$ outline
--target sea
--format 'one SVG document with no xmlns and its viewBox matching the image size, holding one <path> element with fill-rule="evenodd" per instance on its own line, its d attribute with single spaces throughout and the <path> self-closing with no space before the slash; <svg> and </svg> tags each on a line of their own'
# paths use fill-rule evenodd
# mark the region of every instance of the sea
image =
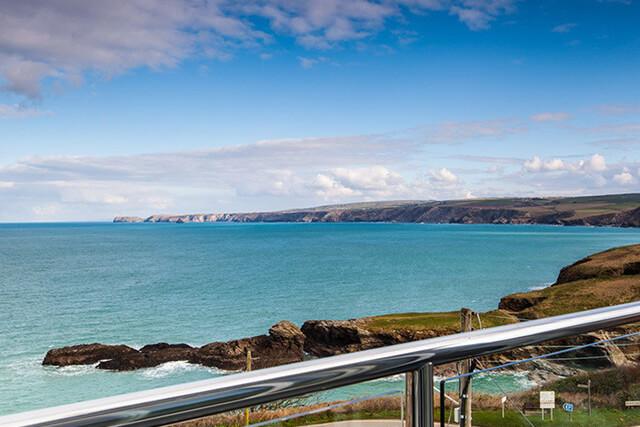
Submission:
<svg viewBox="0 0 640 427">
<path fill-rule="evenodd" d="M 269 327 L 284 319 L 300 325 L 307 319 L 343 319 L 400 312 L 450 311 L 465 307 L 480 311 L 495 309 L 503 295 L 546 287 L 555 281 L 560 268 L 587 255 L 616 246 L 640 243 L 640 229 L 507 225 L 460 225 L 343 223 L 334 224 L 258 223 L 158 224 L 58 223 L 54 224 L 0 224 L 0 415 L 18 412 L 220 376 L 228 373 L 179 361 L 132 372 L 100 371 L 93 366 L 57 367 L 42 366 L 41 361 L 50 348 L 85 343 L 125 344 L 134 347 L 157 342 L 186 343 L 194 346 L 267 333 Z M 344 398 L 404 388 L 400 376 L 333 392 L 328 398 Z M 524 374 L 501 377 L 502 385 L 512 391 L 529 385 Z M 480 378 L 474 387 L 491 387 L 490 381 Z"/>
</svg>

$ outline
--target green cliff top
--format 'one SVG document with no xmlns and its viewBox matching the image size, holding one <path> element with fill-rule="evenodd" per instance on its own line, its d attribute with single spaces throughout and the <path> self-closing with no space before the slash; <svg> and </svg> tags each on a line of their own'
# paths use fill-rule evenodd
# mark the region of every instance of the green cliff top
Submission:
<svg viewBox="0 0 640 427">
<path fill-rule="evenodd" d="M 547 288 L 530 292 L 513 294 L 501 298 L 499 309 L 479 314 L 483 328 L 503 325 L 516 322 L 520 319 L 532 319 L 558 315 L 640 300 L 640 244 L 612 249 L 589 256 L 561 270 L 557 283 Z M 460 311 L 434 313 L 406 313 L 375 316 L 366 319 L 365 328 L 375 332 L 399 330 L 418 331 L 435 331 L 442 334 L 458 332 L 460 325 Z M 475 328 L 479 327 L 477 317 L 473 323 Z"/>
</svg>

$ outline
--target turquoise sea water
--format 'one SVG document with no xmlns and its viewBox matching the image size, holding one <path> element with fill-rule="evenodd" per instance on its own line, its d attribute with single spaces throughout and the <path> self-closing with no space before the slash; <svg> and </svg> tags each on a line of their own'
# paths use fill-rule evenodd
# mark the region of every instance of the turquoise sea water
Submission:
<svg viewBox="0 0 640 427">
<path fill-rule="evenodd" d="M 218 376 L 218 371 L 178 362 L 151 369 L 122 373 L 99 371 L 90 366 L 61 368 L 43 367 L 40 363 L 49 348 L 93 342 L 138 346 L 163 341 L 196 345 L 265 333 L 270 326 L 285 318 L 301 325 L 306 319 L 340 319 L 396 312 L 456 310 L 463 306 L 478 310 L 495 309 L 501 296 L 547 285 L 554 281 L 560 268 L 586 255 L 615 246 L 640 243 L 640 230 L 631 229 L 534 226 L 375 224 L 8 224 L 0 225 L 0 414 L 4 414 Z M 370 389 L 375 393 L 386 388 L 381 381 Z"/>
</svg>

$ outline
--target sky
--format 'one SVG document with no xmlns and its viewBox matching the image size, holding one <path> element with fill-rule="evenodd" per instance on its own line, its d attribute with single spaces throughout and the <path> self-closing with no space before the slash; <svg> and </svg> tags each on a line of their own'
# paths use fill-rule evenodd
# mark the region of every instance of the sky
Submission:
<svg viewBox="0 0 640 427">
<path fill-rule="evenodd" d="M 188 0 L 145 0 L 88 2 L 83 0 L 0 2 L 0 222 L 107 221 L 118 215 L 135 215 L 264 211 L 373 200 L 435 200 L 481 197 L 585 195 L 640 192 L 640 4 L 635 0 L 518 1 L 514 0 Z"/>
</svg>

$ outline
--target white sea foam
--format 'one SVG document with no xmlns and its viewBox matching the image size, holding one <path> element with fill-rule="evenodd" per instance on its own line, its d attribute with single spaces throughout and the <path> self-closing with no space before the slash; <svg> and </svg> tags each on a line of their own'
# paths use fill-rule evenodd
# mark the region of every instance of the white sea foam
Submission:
<svg viewBox="0 0 640 427">
<path fill-rule="evenodd" d="M 517 372 L 494 372 L 477 374 L 477 378 L 479 379 L 491 377 L 496 381 L 500 377 L 504 382 L 506 380 L 507 384 L 503 382 L 502 384 L 503 389 L 508 389 L 513 390 L 514 388 L 519 391 L 523 391 L 534 387 L 538 384 L 528 378 L 529 371 L 519 371 Z M 508 382 L 512 385 L 507 386 Z"/>
<path fill-rule="evenodd" d="M 532 291 L 544 289 L 552 285 L 555 282 L 549 282 L 542 285 L 529 287 L 529 290 L 534 290 Z"/>
<path fill-rule="evenodd" d="M 198 371 L 206 371 L 214 375 L 220 376 L 225 374 L 225 372 L 216 368 L 205 367 L 200 365 L 192 364 L 186 361 L 175 361 L 165 363 L 156 367 L 145 369 L 138 371 L 141 376 L 147 378 L 163 378 L 177 375 L 181 375 L 187 372 Z"/>
<path fill-rule="evenodd" d="M 84 375 L 95 374 L 97 370 L 96 368 L 98 364 L 84 365 L 75 365 L 60 367 L 56 367 L 48 369 L 45 371 L 47 375 L 56 376 L 77 376 Z"/>
</svg>

